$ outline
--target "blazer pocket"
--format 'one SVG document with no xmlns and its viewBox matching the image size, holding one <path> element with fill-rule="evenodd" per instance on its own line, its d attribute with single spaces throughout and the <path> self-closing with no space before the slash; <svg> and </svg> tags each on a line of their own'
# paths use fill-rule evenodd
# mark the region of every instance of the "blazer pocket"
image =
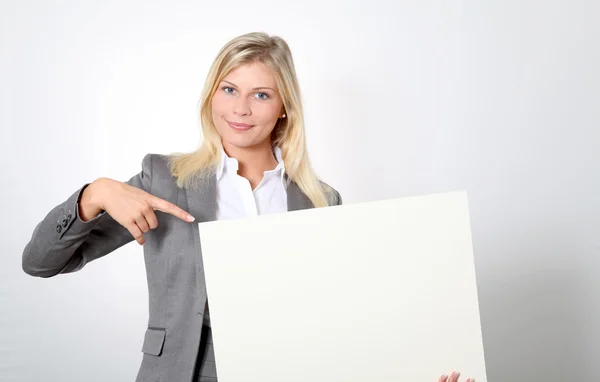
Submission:
<svg viewBox="0 0 600 382">
<path fill-rule="evenodd" d="M 166 334 L 166 330 L 162 328 L 148 328 L 146 331 L 142 348 L 142 353 L 158 356 L 162 353 L 162 351 Z"/>
</svg>

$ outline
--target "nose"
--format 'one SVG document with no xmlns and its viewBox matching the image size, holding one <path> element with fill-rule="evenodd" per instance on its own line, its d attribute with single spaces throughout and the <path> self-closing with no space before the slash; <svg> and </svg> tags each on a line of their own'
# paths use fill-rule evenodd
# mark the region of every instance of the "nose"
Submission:
<svg viewBox="0 0 600 382">
<path fill-rule="evenodd" d="M 238 115 L 239 116 L 247 116 L 252 114 L 249 100 L 245 97 L 237 97 L 236 101 L 235 101 L 233 110 L 234 114 Z"/>
</svg>

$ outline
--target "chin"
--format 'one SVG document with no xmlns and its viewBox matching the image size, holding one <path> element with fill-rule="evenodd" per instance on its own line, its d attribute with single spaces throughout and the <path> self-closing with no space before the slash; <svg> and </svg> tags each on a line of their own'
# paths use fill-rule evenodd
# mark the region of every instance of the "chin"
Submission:
<svg viewBox="0 0 600 382">
<path fill-rule="evenodd" d="M 245 148 L 254 146 L 262 142 L 261 141 L 260 138 L 250 134 L 245 133 L 239 134 L 231 134 L 231 132 L 227 132 L 221 135 L 223 143 L 233 146 L 241 148 Z"/>
<path fill-rule="evenodd" d="M 251 147 L 256 145 L 257 144 L 253 140 L 242 137 L 225 137 L 223 140 L 226 144 L 240 148 L 246 148 Z"/>
</svg>

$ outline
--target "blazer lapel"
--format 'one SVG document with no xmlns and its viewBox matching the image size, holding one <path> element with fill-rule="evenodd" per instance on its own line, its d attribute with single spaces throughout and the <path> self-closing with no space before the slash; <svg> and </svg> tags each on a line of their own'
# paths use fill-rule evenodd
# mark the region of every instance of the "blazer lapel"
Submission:
<svg viewBox="0 0 600 382">
<path fill-rule="evenodd" d="M 216 175 L 212 174 L 207 183 L 197 188 L 185 188 L 188 207 L 188 212 L 197 219 L 191 224 L 194 243 L 198 253 L 194 253 L 196 277 L 196 294 L 197 298 L 196 303 L 196 310 L 199 314 L 203 314 L 206 301 L 206 288 L 202 255 L 198 223 L 216 220 L 217 201 L 216 194 Z"/>
<path fill-rule="evenodd" d="M 293 211 L 305 209 L 313 208 L 314 206 L 310 200 L 300 189 L 296 183 L 290 180 L 286 175 L 287 185 L 287 199 L 288 211 Z"/>
<path fill-rule="evenodd" d="M 216 220 L 217 199 L 216 196 L 216 175 L 212 174 L 207 182 L 202 184 L 200 187 L 196 188 L 187 187 L 185 188 L 187 199 L 188 211 L 192 216 L 196 218 L 195 222 L 197 223 Z"/>
</svg>

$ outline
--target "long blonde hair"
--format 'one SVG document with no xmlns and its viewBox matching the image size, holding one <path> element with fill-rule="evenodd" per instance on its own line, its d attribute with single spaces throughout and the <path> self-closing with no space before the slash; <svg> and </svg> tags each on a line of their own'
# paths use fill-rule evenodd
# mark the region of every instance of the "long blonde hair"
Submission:
<svg viewBox="0 0 600 382">
<path fill-rule="evenodd" d="M 300 89 L 291 52 L 287 43 L 280 37 L 260 32 L 254 32 L 235 37 L 223 47 L 214 61 L 207 76 L 201 96 L 200 117 L 203 141 L 195 152 L 184 154 L 173 154 L 169 156 L 170 170 L 177 179 L 178 187 L 198 187 L 213 174 L 220 159 L 222 146 L 221 139 L 213 122 L 211 106 L 213 96 L 219 84 L 226 75 L 239 66 L 256 62 L 260 62 L 268 66 L 275 74 L 286 117 L 278 120 L 271 136 L 272 146 L 281 148 L 286 173 L 289 179 L 297 184 L 300 189 L 310 200 L 315 207 L 323 207 L 331 204 L 335 197 L 331 188 L 317 178 L 311 166 L 307 152 L 304 125 L 304 117 Z"/>
</svg>

